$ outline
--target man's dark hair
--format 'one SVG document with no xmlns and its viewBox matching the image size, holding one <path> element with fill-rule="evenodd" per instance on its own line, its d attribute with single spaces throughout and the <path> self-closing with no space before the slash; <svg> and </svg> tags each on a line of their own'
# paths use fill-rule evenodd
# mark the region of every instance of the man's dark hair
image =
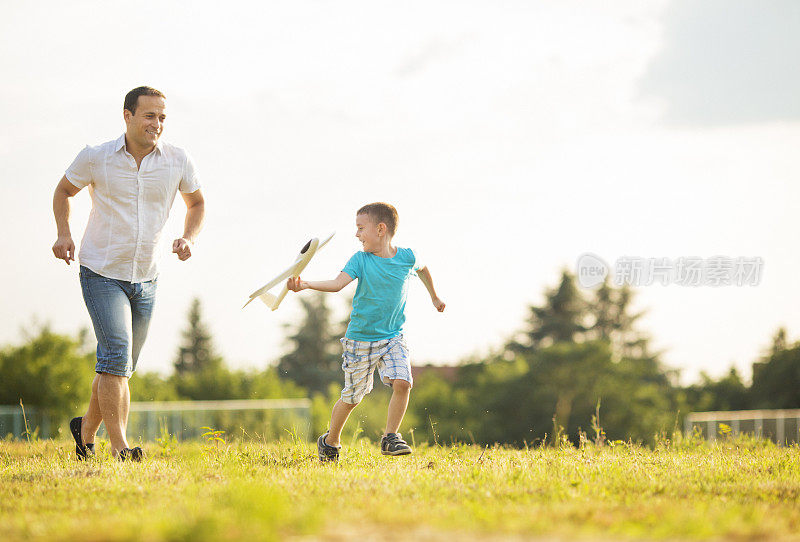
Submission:
<svg viewBox="0 0 800 542">
<path fill-rule="evenodd" d="M 155 96 L 163 98 L 166 98 L 163 93 L 149 86 L 141 86 L 132 90 L 125 96 L 124 105 L 124 110 L 127 110 L 134 114 L 137 106 L 139 96 Z"/>
<path fill-rule="evenodd" d="M 383 223 L 387 226 L 387 230 L 390 236 L 394 236 L 399 222 L 399 218 L 396 208 L 389 204 L 380 202 L 376 202 L 364 206 L 357 211 L 357 216 L 362 214 L 367 215 L 373 220 L 375 224 Z"/>
</svg>

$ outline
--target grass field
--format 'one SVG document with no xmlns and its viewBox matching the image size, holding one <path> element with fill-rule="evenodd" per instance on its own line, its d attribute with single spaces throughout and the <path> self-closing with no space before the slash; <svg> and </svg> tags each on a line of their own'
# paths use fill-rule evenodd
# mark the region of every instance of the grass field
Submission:
<svg viewBox="0 0 800 542">
<path fill-rule="evenodd" d="M 377 446 L 363 439 L 346 447 L 339 465 L 321 465 L 311 444 L 291 440 L 281 444 L 236 443 L 177 444 L 169 441 L 145 446 L 146 462 L 124 465 L 108 459 L 108 449 L 100 449 L 101 459 L 78 464 L 68 442 L 0 442 L 0 540 L 231 540 L 324 539 L 342 540 L 543 539 L 667 539 L 800 540 L 800 450 L 748 439 L 728 440 L 711 446 L 697 440 L 672 444 L 666 441 L 652 449 L 626 444 L 520 450 L 462 445 L 419 447 L 412 456 L 389 458 L 381 456 Z"/>
</svg>

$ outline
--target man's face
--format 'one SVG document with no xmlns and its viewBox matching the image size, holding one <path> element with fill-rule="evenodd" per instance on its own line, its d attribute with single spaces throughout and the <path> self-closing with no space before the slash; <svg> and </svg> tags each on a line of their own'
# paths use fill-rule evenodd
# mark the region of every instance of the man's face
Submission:
<svg viewBox="0 0 800 542">
<path fill-rule="evenodd" d="M 127 127 L 126 133 L 129 139 L 139 146 L 146 147 L 153 147 L 157 142 L 163 130 L 164 122 L 166 117 L 165 110 L 165 100 L 157 96 L 139 96 L 135 113 L 133 115 L 129 110 L 124 110 L 124 116 Z"/>
<path fill-rule="evenodd" d="M 381 238 L 379 234 L 379 227 L 369 215 L 365 214 L 359 214 L 356 218 L 356 225 L 357 229 L 356 234 L 357 239 L 362 243 L 364 252 L 375 252 L 381 249 Z"/>
</svg>

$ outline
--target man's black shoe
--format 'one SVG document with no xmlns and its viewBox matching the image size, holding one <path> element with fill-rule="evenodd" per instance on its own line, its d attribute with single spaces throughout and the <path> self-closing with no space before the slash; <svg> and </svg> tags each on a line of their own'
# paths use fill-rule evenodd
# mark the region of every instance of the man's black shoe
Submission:
<svg viewBox="0 0 800 542">
<path fill-rule="evenodd" d="M 381 438 L 381 453 L 384 455 L 389 455 L 394 456 L 412 454 L 412 448 L 402 439 L 402 435 L 399 433 L 389 433 Z"/>
<path fill-rule="evenodd" d="M 336 447 L 327 444 L 325 438 L 328 434 L 327 432 L 318 438 L 318 454 L 321 462 L 336 462 L 339 458 L 339 451 L 342 446 Z"/>
<path fill-rule="evenodd" d="M 118 456 L 119 461 L 127 461 L 140 462 L 144 457 L 143 450 L 139 447 L 135 447 L 133 448 L 126 448 L 119 451 Z"/>
<path fill-rule="evenodd" d="M 82 417 L 75 417 L 70 421 L 69 425 L 71 433 L 76 443 L 76 455 L 78 460 L 82 461 L 95 455 L 94 447 L 93 443 L 84 445 L 83 443 L 81 431 L 82 425 Z"/>
</svg>

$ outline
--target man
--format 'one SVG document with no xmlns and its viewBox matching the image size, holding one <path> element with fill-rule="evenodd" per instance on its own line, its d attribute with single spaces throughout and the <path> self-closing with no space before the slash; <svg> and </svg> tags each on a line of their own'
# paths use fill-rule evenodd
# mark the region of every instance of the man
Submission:
<svg viewBox="0 0 800 542">
<path fill-rule="evenodd" d="M 126 94 L 123 112 L 127 131 L 116 140 L 82 150 L 59 182 L 54 194 L 53 205 L 58 237 L 52 249 L 55 256 L 69 264 L 74 260 L 75 247 L 69 225 L 70 198 L 88 185 L 92 201 L 92 209 L 80 249 L 80 281 L 84 299 L 98 340 L 96 374 L 86 415 L 72 419 L 69 426 L 75 440 L 78 460 L 94 454 L 94 439 L 101 422 L 105 423 L 114 456 L 122 460 L 142 460 L 142 449 L 129 447 L 126 436 L 130 396 L 128 381 L 136 367 L 139 353 L 146 337 L 155 299 L 157 279 L 157 250 L 159 239 L 176 194 L 179 190 L 187 206 L 183 236 L 172 243 L 172 250 L 182 262 L 191 257 L 193 244 L 200 231 L 204 216 L 204 201 L 193 163 L 184 150 L 160 141 L 165 119 L 165 95 L 150 87 L 139 87 Z"/>
</svg>

